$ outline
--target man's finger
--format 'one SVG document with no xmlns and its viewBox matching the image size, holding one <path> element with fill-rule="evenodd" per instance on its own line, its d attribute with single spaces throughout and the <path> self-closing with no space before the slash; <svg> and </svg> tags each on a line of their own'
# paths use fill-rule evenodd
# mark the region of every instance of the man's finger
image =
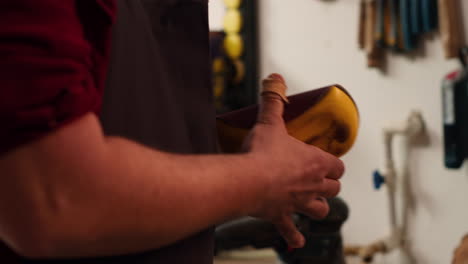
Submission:
<svg viewBox="0 0 468 264">
<path fill-rule="evenodd" d="M 300 212 L 300 213 L 304 214 L 313 219 L 321 219 L 325 218 L 328 214 L 330 209 L 328 203 L 326 199 L 322 197 L 312 197 L 314 198 L 310 199 L 302 204 L 298 206 L 297 206 Z"/>
<path fill-rule="evenodd" d="M 317 192 L 318 195 L 322 197 L 328 198 L 332 198 L 336 196 L 337 196 L 341 189 L 341 185 L 340 181 L 332 179 L 327 179 L 329 178 L 325 179 L 324 180 L 321 186 Z"/>
<path fill-rule="evenodd" d="M 302 248 L 305 244 L 305 239 L 303 235 L 299 232 L 292 219 L 290 216 L 284 216 L 279 222 L 275 223 L 275 225 L 278 231 L 281 235 L 286 241 L 290 247 L 295 248 Z"/>
<path fill-rule="evenodd" d="M 300 203 L 305 204 L 310 200 L 314 199 L 318 197 L 331 198 L 336 197 L 339 193 L 341 189 L 341 181 L 337 180 L 325 178 L 318 186 L 314 186 L 313 190 L 309 189 L 301 190 L 296 191 L 293 195 L 294 199 Z"/>
<path fill-rule="evenodd" d="M 324 163 L 328 165 L 329 171 L 327 175 L 326 174 L 326 178 L 330 179 L 339 180 L 343 175 L 345 171 L 345 167 L 343 162 L 342 161 L 331 154 L 326 152 L 324 152 Z"/>
<path fill-rule="evenodd" d="M 258 121 L 259 123 L 275 125 L 276 124 L 284 124 L 282 117 L 284 109 L 284 104 L 287 100 L 285 93 L 287 88 L 284 79 L 281 75 L 277 74 L 271 74 L 268 78 L 263 80 L 262 84 L 261 99 Z"/>
</svg>

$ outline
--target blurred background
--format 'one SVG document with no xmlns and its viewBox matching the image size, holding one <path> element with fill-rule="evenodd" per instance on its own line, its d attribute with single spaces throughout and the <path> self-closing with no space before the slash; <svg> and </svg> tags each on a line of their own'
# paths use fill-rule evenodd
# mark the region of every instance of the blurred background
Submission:
<svg viewBox="0 0 468 264">
<path fill-rule="evenodd" d="M 384 186 L 379 190 L 374 189 L 373 172 L 385 168 L 385 148 L 382 128 L 405 121 L 413 110 L 419 111 L 425 122 L 425 128 L 430 140 L 428 145 L 411 147 L 411 155 L 404 154 L 401 142 L 395 137 L 395 150 L 393 154 L 397 168 L 407 166 L 412 197 L 405 236 L 406 246 L 414 257 L 411 263 L 436 264 L 451 263 L 455 249 L 468 231 L 468 167 L 447 168 L 444 132 L 444 125 L 449 125 L 445 111 L 451 111 L 443 103 L 443 79 L 450 73 L 462 68 L 456 53 L 451 55 L 447 47 L 447 36 L 458 39 L 457 53 L 466 43 L 465 37 L 468 33 L 468 1 L 459 0 L 458 17 L 451 25 L 456 24 L 458 31 L 449 34 L 445 31 L 447 22 L 442 21 L 441 10 L 432 11 L 437 23 L 428 30 L 419 32 L 409 45 L 401 35 L 403 44 L 390 47 L 387 39 L 383 45 L 375 42 L 381 53 L 374 57 L 365 39 L 366 22 L 362 16 L 375 20 L 373 32 L 378 31 L 378 1 L 340 0 L 330 1 L 308 0 L 248 0 L 243 2 L 254 2 L 253 6 L 237 1 L 210 0 L 210 26 L 212 31 L 221 35 L 214 49 L 222 59 L 218 64 L 232 64 L 226 66 L 214 65 L 215 78 L 219 76 L 218 83 L 214 82 L 220 112 L 235 109 L 254 102 L 260 78 L 274 72 L 282 74 L 288 83 L 288 94 L 294 94 L 332 84 L 339 84 L 346 88 L 356 101 L 360 112 L 360 130 L 356 144 L 344 158 L 346 169 L 341 196 L 349 208 L 349 217 L 342 227 L 344 245 L 367 245 L 391 233 L 388 196 Z M 399 249 L 385 254 L 376 254 L 371 263 L 404 263 Z M 254 41 L 255 45 L 247 43 L 237 51 L 236 44 L 228 44 L 223 38 L 237 30 L 244 42 Z M 232 15 L 232 6 L 240 11 L 242 22 L 236 30 L 236 14 Z M 367 2 L 374 2 L 374 12 L 366 13 Z M 242 78 L 253 78 L 254 84 L 247 84 Z M 393 26 L 384 18 L 385 30 Z M 266 263 L 254 258 L 251 262 L 238 263 Z M 401 8 L 405 1 L 394 1 L 399 3 Z M 231 32 L 225 32 L 226 27 L 231 27 Z M 226 263 L 222 258 L 219 263 Z"/>
</svg>

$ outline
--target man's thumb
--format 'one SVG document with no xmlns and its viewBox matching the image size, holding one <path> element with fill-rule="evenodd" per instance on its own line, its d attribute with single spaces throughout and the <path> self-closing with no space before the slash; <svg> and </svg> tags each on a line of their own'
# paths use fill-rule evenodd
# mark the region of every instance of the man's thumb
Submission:
<svg viewBox="0 0 468 264">
<path fill-rule="evenodd" d="M 258 120 L 259 123 L 275 125 L 276 124 L 283 121 L 282 117 L 284 109 L 284 103 L 288 103 L 288 100 L 285 94 L 287 87 L 284 79 L 281 75 L 277 74 L 271 74 L 268 78 L 264 79 L 262 83 L 261 99 Z"/>
</svg>

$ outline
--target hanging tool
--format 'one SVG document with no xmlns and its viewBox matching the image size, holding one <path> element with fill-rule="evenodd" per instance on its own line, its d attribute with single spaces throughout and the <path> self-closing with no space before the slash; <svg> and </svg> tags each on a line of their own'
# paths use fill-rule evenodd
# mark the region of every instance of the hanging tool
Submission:
<svg viewBox="0 0 468 264">
<path fill-rule="evenodd" d="M 367 56 L 368 67 L 381 67 L 383 63 L 383 56 L 382 47 L 378 45 L 375 38 L 377 18 L 377 5 L 378 1 L 383 1 L 381 0 L 364 0 L 365 4 L 365 48 Z"/>
<path fill-rule="evenodd" d="M 447 58 L 457 58 L 459 50 L 463 47 L 464 43 L 463 44 L 462 21 L 460 11 L 461 9 L 459 3 L 453 0 L 438 0 L 439 8 L 439 16 L 440 32 L 442 40 L 445 56 Z"/>
<path fill-rule="evenodd" d="M 420 35 L 422 32 L 422 27 L 421 8 L 421 0 L 409 0 L 410 9 L 411 23 L 411 32 L 415 37 Z"/>
<path fill-rule="evenodd" d="M 360 5 L 359 38 L 358 36 L 359 47 L 367 52 L 368 60 L 368 67 L 382 67 L 384 56 L 383 50 L 388 49 L 399 52 L 409 52 L 413 51 L 417 48 L 421 35 L 433 32 L 439 28 L 446 58 L 455 58 L 461 48 L 465 45 L 462 15 L 461 0 L 361 0 Z"/>
<path fill-rule="evenodd" d="M 399 15 L 398 0 L 389 0 L 388 3 L 389 3 L 390 21 L 389 43 L 389 47 L 393 50 L 395 51 L 399 51 L 400 49 L 400 26 Z"/>
<path fill-rule="evenodd" d="M 443 105 L 443 117 L 445 165 L 448 168 L 456 169 L 461 167 L 466 157 L 468 157 L 468 140 L 466 136 L 468 133 L 468 110 L 467 106 L 468 98 L 468 70 L 467 68 L 468 46 L 460 50 L 460 60 L 463 67 L 461 70 L 457 70 L 447 75 L 443 81 L 442 85 Z"/>
<path fill-rule="evenodd" d="M 360 2 L 359 13 L 359 20 L 358 39 L 358 44 L 360 49 L 364 49 L 365 47 L 365 43 L 366 35 L 365 37 L 366 13 L 365 9 L 366 7 L 365 0 L 361 0 Z"/>
<path fill-rule="evenodd" d="M 385 47 L 385 13 L 386 1 L 384 0 L 376 0 L 376 19 L 375 24 L 376 22 L 375 31 L 375 40 L 376 44 L 380 47 Z"/>
<path fill-rule="evenodd" d="M 411 15 L 411 8 L 410 1 L 412 0 L 400 0 L 399 4 L 400 12 L 400 21 L 402 37 L 402 43 L 403 45 L 402 50 L 406 52 L 412 51 L 415 47 L 415 41 L 414 43 L 415 38 L 412 32 L 411 22 L 412 24 Z"/>
<path fill-rule="evenodd" d="M 433 31 L 437 29 L 438 23 L 437 0 L 421 0 L 422 23 L 424 33 L 428 33 Z M 451 1 L 453 0 L 448 0 Z"/>
<path fill-rule="evenodd" d="M 391 48 L 389 49 L 396 51 L 400 50 L 401 44 L 400 45 L 401 39 L 401 34 L 399 16 L 398 0 L 380 0 L 377 11 L 377 22 L 376 22 L 379 27 L 378 32 L 383 34 L 383 45 L 380 38 L 376 38 L 381 47 Z M 380 35 L 375 35 L 378 36 L 380 37 Z"/>
<path fill-rule="evenodd" d="M 366 50 L 368 54 L 372 53 L 372 52 L 375 47 L 374 32 L 375 32 L 376 22 L 375 17 L 376 19 L 376 3 L 383 0 L 379 0 L 371 1 L 369 0 L 364 0 L 365 4 L 366 21 L 365 26 L 365 44 Z"/>
</svg>

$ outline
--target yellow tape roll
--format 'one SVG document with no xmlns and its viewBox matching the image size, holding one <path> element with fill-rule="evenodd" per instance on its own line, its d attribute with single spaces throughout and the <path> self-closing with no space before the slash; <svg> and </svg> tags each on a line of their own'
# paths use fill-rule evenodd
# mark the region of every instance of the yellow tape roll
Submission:
<svg viewBox="0 0 468 264">
<path fill-rule="evenodd" d="M 234 33 L 238 33 L 241 31 L 243 24 L 243 19 L 241 14 L 239 10 L 233 9 L 229 9 L 226 13 L 224 19 L 224 31 L 228 34 Z"/>
<path fill-rule="evenodd" d="M 244 43 L 242 37 L 238 34 L 229 34 L 225 37 L 224 42 L 224 48 L 226 53 L 228 57 L 234 60 L 240 58 L 242 55 L 244 51 Z"/>
<path fill-rule="evenodd" d="M 224 0 L 224 2 L 227 8 L 232 9 L 237 9 L 241 6 L 242 0 Z"/>
</svg>

